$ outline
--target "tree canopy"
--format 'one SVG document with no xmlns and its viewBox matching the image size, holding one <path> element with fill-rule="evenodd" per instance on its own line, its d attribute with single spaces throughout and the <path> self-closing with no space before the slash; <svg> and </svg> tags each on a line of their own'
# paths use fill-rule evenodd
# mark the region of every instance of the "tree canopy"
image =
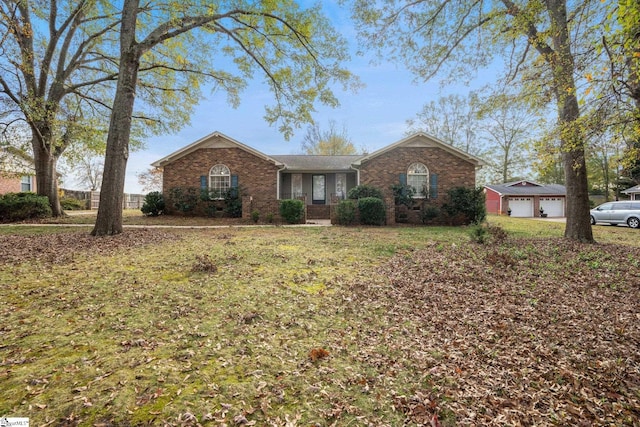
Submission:
<svg viewBox="0 0 640 427">
<path fill-rule="evenodd" d="M 124 0 L 122 6 L 122 20 L 119 33 L 119 68 L 118 81 L 111 114 L 100 203 L 96 224 L 92 233 L 97 236 L 122 233 L 122 200 L 132 118 L 139 72 L 153 68 L 153 61 L 147 65 L 147 60 L 166 57 L 178 43 L 189 47 L 189 54 L 181 58 L 171 57 L 166 66 L 160 68 L 176 67 L 205 55 L 213 60 L 225 56 L 231 59 L 234 67 L 223 72 L 207 71 L 206 76 L 223 85 L 233 102 L 238 102 L 237 94 L 247 81 L 259 72 L 274 95 L 274 103 L 266 108 L 265 119 L 270 123 L 276 123 L 285 137 L 290 137 L 295 127 L 312 122 L 311 113 L 316 103 L 334 106 L 338 103 L 333 91 L 336 83 L 346 88 L 356 81 L 350 72 L 339 65 L 348 57 L 345 42 L 332 27 L 318 6 L 303 9 L 294 2 L 285 0 L 264 2 L 242 1 L 224 1 L 213 4 L 185 1 L 171 1 L 160 4 L 140 4 L 138 0 Z M 196 39 L 207 46 L 200 51 L 194 51 Z"/>
<path fill-rule="evenodd" d="M 58 199 L 56 167 L 60 158 L 70 146 L 77 145 L 76 154 L 86 149 L 94 153 L 104 152 L 107 133 L 107 124 L 119 71 L 118 64 L 118 30 L 121 20 L 121 12 L 112 2 L 81 0 L 45 1 L 7 0 L 0 3 L 0 101 L 9 116 L 5 122 L 9 128 L 25 122 L 31 132 L 31 142 L 36 172 L 38 193 L 49 198 L 54 215 L 62 214 Z M 175 64 L 172 58 L 189 51 L 188 46 L 173 46 L 170 56 L 166 50 L 162 61 L 145 58 L 139 84 L 139 95 L 144 101 L 134 115 L 133 125 L 134 148 L 145 132 L 157 132 L 178 128 L 187 122 L 192 105 L 199 97 L 199 89 L 204 65 L 198 61 Z"/>
<path fill-rule="evenodd" d="M 335 120 L 330 120 L 327 129 L 322 130 L 319 124 L 315 123 L 309 126 L 306 133 L 303 138 L 302 147 L 305 154 L 314 155 L 353 155 L 357 153 L 357 149 L 352 142 L 344 125 L 340 130 Z"/>
<path fill-rule="evenodd" d="M 568 2 L 561 0 L 533 1 L 503 0 L 491 3 L 472 1 L 384 0 L 373 3 L 366 0 L 354 0 L 352 8 L 362 43 L 382 55 L 401 61 L 421 79 L 427 80 L 438 75 L 448 82 L 464 80 L 493 64 L 496 57 L 501 57 L 507 66 L 503 78 L 519 82 L 523 98 L 538 104 L 552 104 L 557 111 L 559 136 L 568 197 L 566 210 L 567 218 L 565 238 L 591 242 L 593 237 L 589 220 L 589 205 L 585 156 L 585 130 L 581 122 L 577 76 L 594 60 L 593 42 L 600 40 L 599 25 L 605 17 L 605 5 L 595 0 Z"/>
</svg>

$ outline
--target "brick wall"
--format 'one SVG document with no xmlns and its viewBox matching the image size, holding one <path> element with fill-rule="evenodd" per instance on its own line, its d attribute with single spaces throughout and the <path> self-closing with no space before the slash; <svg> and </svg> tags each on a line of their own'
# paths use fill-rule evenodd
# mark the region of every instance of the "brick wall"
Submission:
<svg viewBox="0 0 640 427">
<path fill-rule="evenodd" d="M 237 175 L 239 184 L 243 191 L 243 195 L 253 197 L 254 203 L 259 204 L 263 201 L 276 199 L 277 175 L 278 168 L 272 163 L 239 148 L 203 148 L 174 161 L 164 167 L 163 180 L 163 187 L 166 198 L 170 189 L 178 187 L 186 188 L 190 187 L 200 189 L 200 177 L 204 175 L 208 177 L 210 169 L 217 164 L 223 164 L 229 168 L 232 175 Z M 174 210 L 171 203 L 167 203 L 167 209 L 170 213 Z"/>
<path fill-rule="evenodd" d="M 360 168 L 360 183 L 375 186 L 382 190 L 386 197 L 392 197 L 391 185 L 398 183 L 400 174 L 406 174 L 409 166 L 413 163 L 419 162 L 424 164 L 429 170 L 429 174 L 438 174 L 438 201 L 442 201 L 449 189 L 460 186 L 475 187 L 475 166 L 454 155 L 436 147 L 400 147 L 380 155 L 364 163 Z"/>
<path fill-rule="evenodd" d="M 0 194 L 12 193 L 16 193 L 21 192 L 22 185 L 21 184 L 22 175 L 15 175 L 7 173 L 0 173 Z M 36 181 L 35 176 L 30 176 L 32 192 L 36 192 Z"/>
<path fill-rule="evenodd" d="M 21 177 L 14 177 L 0 176 L 0 194 L 20 192 L 21 188 Z"/>
</svg>

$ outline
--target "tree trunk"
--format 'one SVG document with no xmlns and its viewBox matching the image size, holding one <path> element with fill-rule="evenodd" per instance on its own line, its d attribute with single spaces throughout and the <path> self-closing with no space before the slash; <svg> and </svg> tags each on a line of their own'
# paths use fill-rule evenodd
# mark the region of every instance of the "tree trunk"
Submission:
<svg viewBox="0 0 640 427">
<path fill-rule="evenodd" d="M 571 46 L 565 0 L 547 0 L 547 6 L 551 20 L 551 28 L 554 52 L 546 57 L 552 69 L 554 88 L 558 111 L 561 147 L 567 194 L 566 201 L 566 224 L 564 236 L 570 239 L 585 242 L 594 242 L 590 221 L 587 173 L 585 158 L 585 141 L 584 132 L 579 123 L 580 112 L 576 92 L 576 87 L 574 77 L 574 60 L 570 47 Z"/>
<path fill-rule="evenodd" d="M 136 19 L 138 8 L 138 0 L 124 0 L 123 13 L 121 32 L 121 43 L 119 75 L 110 121 L 105 158 L 99 208 L 95 225 L 91 234 L 95 236 L 115 235 L 123 232 L 122 218 L 124 187 L 126 168 L 128 158 L 131 123 L 134 105 L 140 54 L 135 41 Z"/>
<path fill-rule="evenodd" d="M 52 212 L 53 217 L 63 216 L 64 214 L 59 201 L 57 174 L 56 167 L 58 158 L 45 147 L 52 144 L 45 144 L 36 137 L 32 138 L 32 145 L 34 153 L 34 164 L 36 172 L 36 191 L 38 195 L 48 197 Z"/>
</svg>

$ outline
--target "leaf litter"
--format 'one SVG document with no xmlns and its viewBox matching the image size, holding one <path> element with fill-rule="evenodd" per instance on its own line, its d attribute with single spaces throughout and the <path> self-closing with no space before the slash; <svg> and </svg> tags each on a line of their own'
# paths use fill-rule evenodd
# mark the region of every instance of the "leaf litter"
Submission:
<svg viewBox="0 0 640 427">
<path fill-rule="evenodd" d="M 392 229 L 287 230 L 281 229 L 227 232 L 125 233 L 131 243 L 105 242 L 70 235 L 60 239 L 70 249 L 42 251 L 49 254 L 74 253 L 71 257 L 38 256 L 33 258 L 34 280 L 24 266 L 12 269 L 16 278 L 4 291 L 0 385 L 11 394 L 0 412 L 33 408 L 32 419 L 39 424 L 70 425 L 216 425 L 330 426 L 575 425 L 638 425 L 640 377 L 638 314 L 639 249 L 625 246 L 576 244 L 559 239 L 509 239 L 490 245 L 431 240 L 430 229 L 414 229 L 411 238 Z M 42 239 L 55 247 L 56 238 L 39 236 L 29 243 Z M 8 254 L 16 245 L 6 245 L 2 252 Z M 310 291 L 319 282 L 323 291 Z"/>
<path fill-rule="evenodd" d="M 388 283 L 361 283 L 354 287 L 351 303 L 361 313 L 373 309 L 385 317 L 387 328 L 368 335 L 359 350 L 359 360 L 373 364 L 383 376 L 390 368 L 408 370 L 424 383 L 408 395 L 396 396 L 395 407 L 417 425 L 432 425 L 439 417 L 445 425 L 640 425 L 640 270 L 628 262 L 640 259 L 640 250 L 623 246 L 577 244 L 560 239 L 538 240 L 517 239 L 493 248 L 473 244 L 451 245 L 434 244 L 426 249 L 399 254 L 376 272 L 388 279 Z M 380 348 L 394 349 L 394 354 L 381 355 Z"/>
</svg>

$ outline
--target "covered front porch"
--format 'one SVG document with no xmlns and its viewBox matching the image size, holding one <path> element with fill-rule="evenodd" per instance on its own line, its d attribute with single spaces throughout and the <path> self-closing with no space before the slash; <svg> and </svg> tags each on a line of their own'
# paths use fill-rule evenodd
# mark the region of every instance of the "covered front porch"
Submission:
<svg viewBox="0 0 640 427">
<path fill-rule="evenodd" d="M 301 199 L 305 201 L 306 205 L 307 219 L 330 219 L 330 205 L 347 198 L 348 191 L 352 188 L 356 186 L 357 176 L 356 172 L 319 172 L 299 173 L 282 173 L 279 199 Z"/>
<path fill-rule="evenodd" d="M 358 185 L 358 171 L 352 167 L 353 163 L 362 156 L 347 155 L 339 156 L 293 155 L 273 156 L 273 158 L 285 165 L 278 173 L 278 199 L 300 199 L 305 201 L 306 205 L 307 217 L 311 219 L 330 219 L 330 206 L 347 198 L 349 190 Z"/>
</svg>

